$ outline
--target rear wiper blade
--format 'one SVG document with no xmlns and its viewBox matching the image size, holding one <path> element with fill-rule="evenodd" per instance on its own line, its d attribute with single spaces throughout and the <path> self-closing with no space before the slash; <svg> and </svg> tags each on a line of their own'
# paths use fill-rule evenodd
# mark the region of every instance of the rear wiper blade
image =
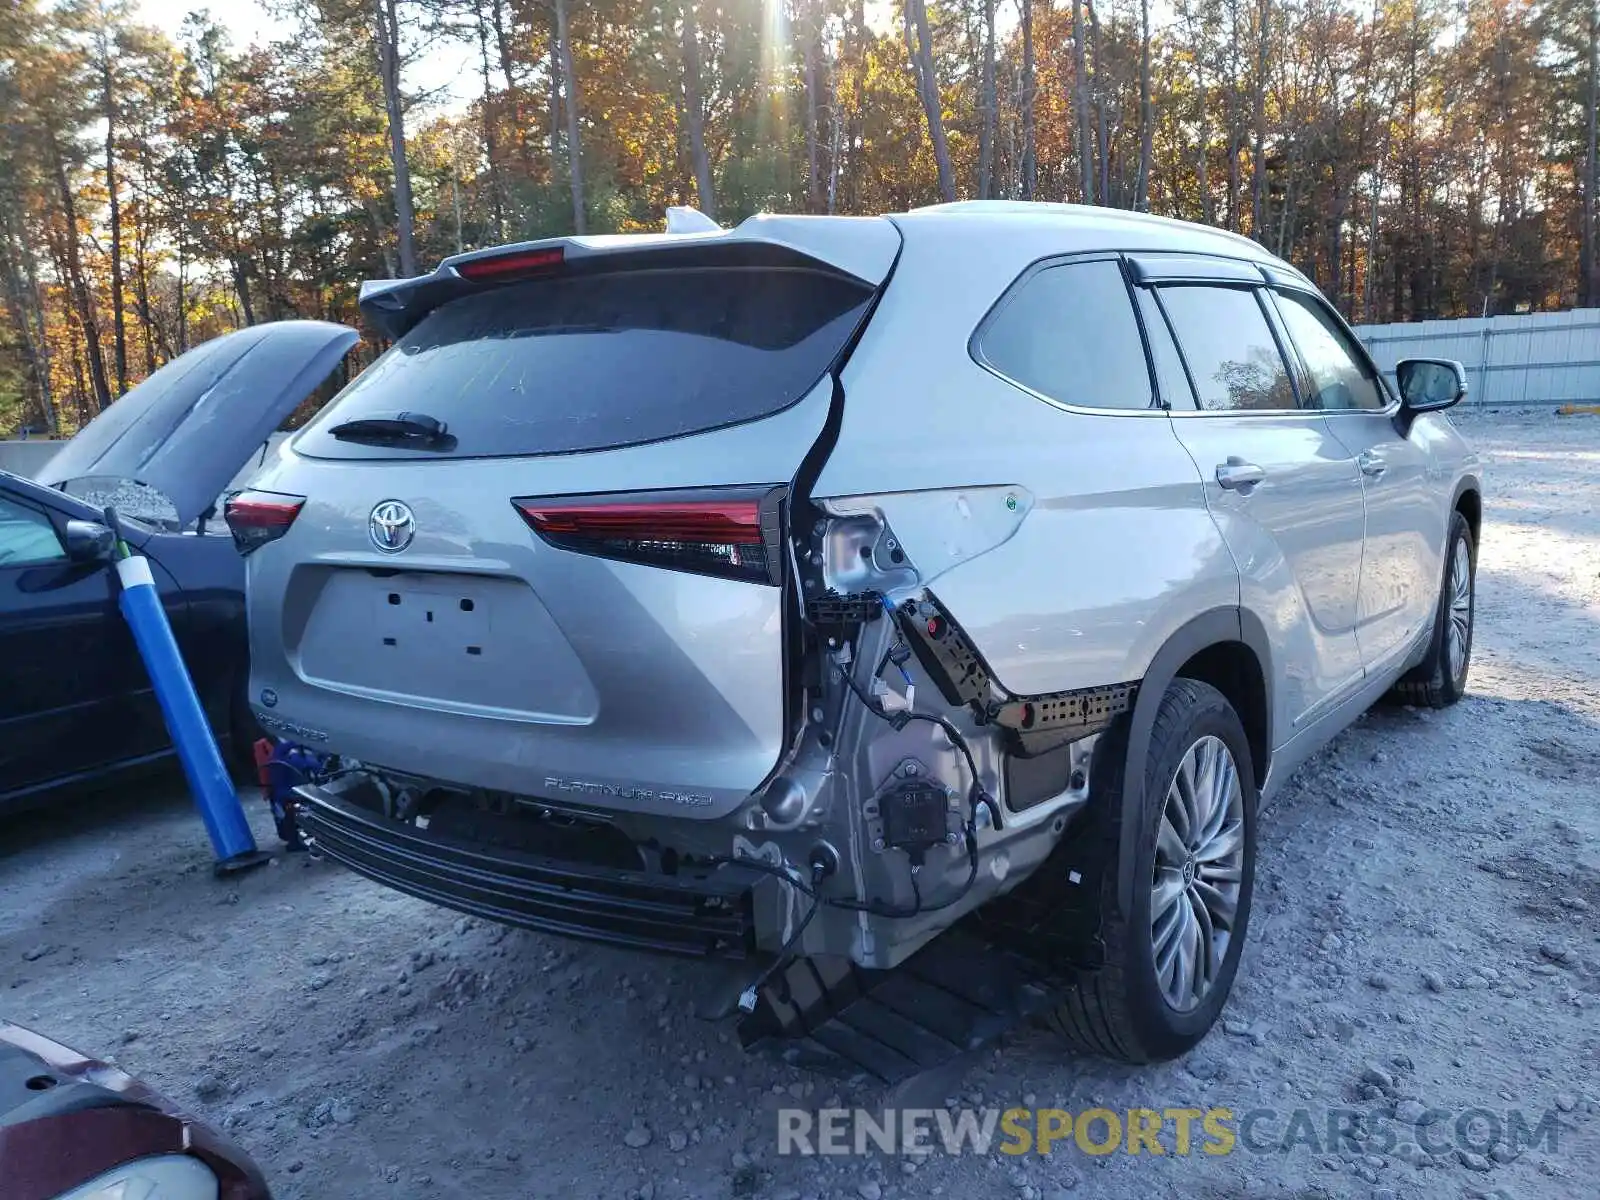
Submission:
<svg viewBox="0 0 1600 1200">
<path fill-rule="evenodd" d="M 391 417 L 370 417 L 356 418 L 332 427 L 329 432 L 336 439 L 382 445 L 392 445 L 431 449 L 453 449 L 457 440 L 448 433 L 446 424 L 423 413 L 401 412 Z"/>
</svg>

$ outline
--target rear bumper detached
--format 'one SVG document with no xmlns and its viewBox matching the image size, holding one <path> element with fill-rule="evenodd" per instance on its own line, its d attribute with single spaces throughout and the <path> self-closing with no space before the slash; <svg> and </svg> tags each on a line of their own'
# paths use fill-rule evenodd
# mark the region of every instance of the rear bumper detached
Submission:
<svg viewBox="0 0 1600 1200">
<path fill-rule="evenodd" d="M 742 959 L 754 951 L 752 872 L 725 867 L 708 877 L 676 877 L 581 864 L 427 832 L 345 800 L 327 787 L 308 785 L 296 788 L 298 824 L 311 850 L 381 884 L 444 907 L 513 926 L 629 947 L 702 957 Z"/>
</svg>

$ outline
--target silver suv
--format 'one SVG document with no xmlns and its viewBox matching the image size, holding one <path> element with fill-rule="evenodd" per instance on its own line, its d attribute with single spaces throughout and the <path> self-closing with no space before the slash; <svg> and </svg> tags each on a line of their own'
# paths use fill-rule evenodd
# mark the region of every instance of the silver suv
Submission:
<svg viewBox="0 0 1600 1200">
<path fill-rule="evenodd" d="M 1303 761 L 1385 693 L 1439 707 L 1460 698 L 1470 658 L 1480 496 L 1475 459 L 1441 411 L 1465 393 L 1458 363 L 1402 362 L 1397 395 L 1307 278 L 1243 237 L 1149 216 L 1065 206 L 966 202 L 880 218 L 756 217 L 729 231 L 549 240 L 456 256 L 425 277 L 365 285 L 362 310 L 395 345 L 273 456 L 226 514 L 248 562 L 254 711 L 270 732 L 339 756 L 340 774 L 302 789 L 301 821 L 315 850 L 383 883 L 452 908 L 529 928 L 734 961 L 729 990 L 767 1031 L 795 1033 L 885 1075 L 929 1055 L 928 1038 L 969 1045 L 995 1014 L 1043 1009 L 1076 1046 L 1137 1062 L 1180 1055 L 1212 1026 L 1232 986 L 1250 914 L 1258 805 Z"/>
</svg>

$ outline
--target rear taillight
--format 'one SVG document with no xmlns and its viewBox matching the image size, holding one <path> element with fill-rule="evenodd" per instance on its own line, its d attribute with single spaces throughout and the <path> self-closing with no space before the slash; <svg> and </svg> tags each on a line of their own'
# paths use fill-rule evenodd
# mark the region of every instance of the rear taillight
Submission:
<svg viewBox="0 0 1600 1200">
<path fill-rule="evenodd" d="M 246 554 L 263 545 L 284 535 L 296 519 L 305 502 L 303 497 L 260 491 L 243 491 L 228 499 L 224 507 L 224 516 L 240 554 Z"/>
<path fill-rule="evenodd" d="M 775 585 L 782 581 L 781 512 L 784 487 L 750 489 L 550 498 L 519 498 L 512 501 L 524 520 L 546 543 L 574 552 L 681 571 Z"/>
</svg>

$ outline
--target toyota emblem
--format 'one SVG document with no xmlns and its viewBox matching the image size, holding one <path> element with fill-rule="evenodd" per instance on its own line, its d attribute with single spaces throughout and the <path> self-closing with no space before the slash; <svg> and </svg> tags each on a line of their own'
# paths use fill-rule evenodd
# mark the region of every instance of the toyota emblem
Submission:
<svg viewBox="0 0 1600 1200">
<path fill-rule="evenodd" d="M 412 542 L 415 532 L 415 518 L 409 506 L 399 500 L 386 500 L 376 505 L 369 516 L 369 536 L 375 547 L 385 553 L 398 553 L 406 549 Z"/>
</svg>

